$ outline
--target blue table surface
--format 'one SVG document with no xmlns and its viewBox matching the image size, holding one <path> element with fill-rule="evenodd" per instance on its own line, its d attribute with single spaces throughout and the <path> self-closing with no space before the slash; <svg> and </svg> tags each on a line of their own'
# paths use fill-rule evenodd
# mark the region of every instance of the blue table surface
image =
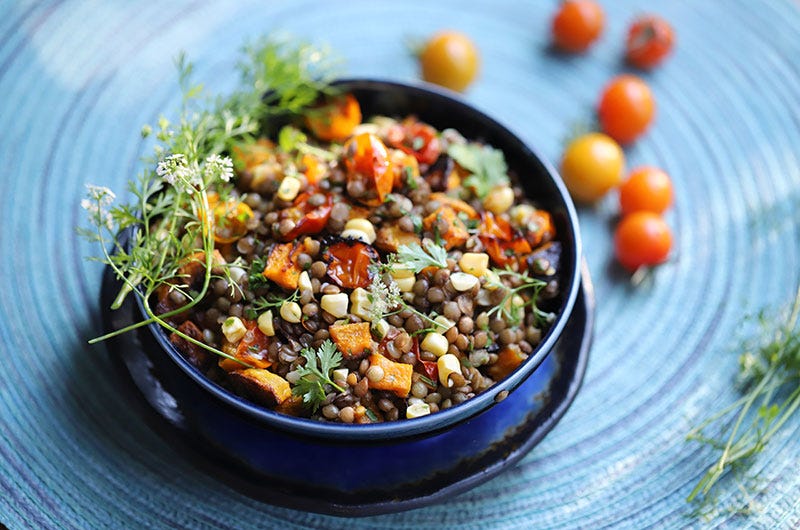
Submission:
<svg viewBox="0 0 800 530">
<path fill-rule="evenodd" d="M 737 369 L 737 345 L 749 329 L 742 320 L 765 307 L 782 307 L 792 301 L 800 274 L 800 4 L 786 0 L 666 1 L 606 0 L 607 26 L 601 41 L 586 55 L 566 57 L 547 52 L 549 20 L 556 2 L 442 0 L 318 2 L 304 0 L 261 2 L 8 1 L 0 3 L 0 257 L 0 352 L 0 521 L 12 528 L 444 528 L 561 528 L 800 527 L 800 421 L 795 417 L 749 469 L 760 477 L 756 512 L 745 518 L 721 510 L 696 519 L 684 499 L 714 457 L 708 448 L 684 441 L 692 425 L 737 397 L 732 381 Z M 660 13 L 677 28 L 677 50 L 661 69 L 645 75 L 659 103 L 653 130 L 626 151 L 628 167 L 652 163 L 673 176 L 677 200 L 667 218 L 677 237 L 671 259 L 636 286 L 613 265 L 611 236 L 616 210 L 615 197 L 579 211 L 585 254 L 596 285 L 597 331 L 584 386 L 565 418 L 520 464 L 484 485 L 439 505 L 394 515 L 348 520 L 268 506 L 240 495 L 199 471 L 150 429 L 119 388 L 104 348 L 85 343 L 99 331 L 98 290 L 102 267 L 83 258 L 97 250 L 77 238 L 73 228 L 85 222 L 79 204 L 86 183 L 103 184 L 122 193 L 147 150 L 139 128 L 180 106 L 172 58 L 183 49 L 196 64 L 196 75 L 213 93 L 233 88 L 239 48 L 245 40 L 276 31 L 328 45 L 343 58 L 346 74 L 406 80 L 417 78 L 417 63 L 407 52 L 405 40 L 450 27 L 469 33 L 482 52 L 482 72 L 465 98 L 510 127 L 554 163 L 574 125 L 587 122 L 602 85 L 625 68 L 620 59 L 625 28 L 634 15 L 650 10 Z M 726 480 L 718 495 L 723 507 L 740 494 L 735 480 Z"/>
</svg>

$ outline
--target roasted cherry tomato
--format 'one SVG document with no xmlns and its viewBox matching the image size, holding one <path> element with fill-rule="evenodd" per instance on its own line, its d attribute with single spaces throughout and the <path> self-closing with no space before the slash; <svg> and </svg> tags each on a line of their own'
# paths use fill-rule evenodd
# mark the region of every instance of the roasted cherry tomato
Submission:
<svg viewBox="0 0 800 530">
<path fill-rule="evenodd" d="M 372 262 L 376 262 L 380 259 L 376 250 L 371 246 L 359 241 L 351 241 L 345 240 L 330 245 L 323 254 L 323 258 L 327 263 L 327 273 L 330 278 L 341 287 L 348 289 L 365 288 L 369 286 L 371 280 L 369 272 L 369 266 Z"/>
<path fill-rule="evenodd" d="M 566 147 L 561 164 L 561 174 L 572 197 L 578 202 L 591 203 L 596 201 L 621 182 L 624 169 L 624 154 L 618 143 L 605 134 L 597 133 L 590 133 L 576 138 Z"/>
<path fill-rule="evenodd" d="M 214 238 L 215 242 L 224 244 L 235 242 L 246 234 L 248 230 L 246 225 L 247 221 L 253 217 L 252 209 L 246 204 L 236 199 L 231 198 L 223 202 L 219 202 L 219 196 L 215 193 L 210 193 L 208 197 L 209 205 L 213 213 L 214 221 Z"/>
<path fill-rule="evenodd" d="M 424 46 L 419 56 L 422 78 L 426 81 L 458 91 L 464 91 L 474 79 L 478 73 L 480 61 L 477 49 L 469 37 L 461 33 L 453 31 L 444 31 L 434 35 Z"/>
<path fill-rule="evenodd" d="M 391 192 L 394 178 L 389 159 L 389 155 L 386 147 L 376 135 L 369 133 L 362 133 L 352 137 L 344 145 L 344 160 L 347 171 L 347 191 L 352 198 L 368 206 L 377 206 L 383 203 L 385 196 Z"/>
<path fill-rule="evenodd" d="M 495 266 L 504 267 L 517 263 L 524 266 L 526 263 L 525 259 L 532 249 L 527 239 L 511 227 L 510 223 L 502 217 L 494 215 L 490 212 L 484 212 L 479 230 L 479 237 Z"/>
<path fill-rule="evenodd" d="M 668 257 L 672 244 L 672 235 L 668 226 L 660 215 L 650 212 L 640 211 L 624 216 L 617 227 L 614 236 L 614 246 L 617 259 L 624 267 L 632 271 L 642 266 L 648 266 L 663 263 Z"/>
<path fill-rule="evenodd" d="M 644 15 L 634 20 L 629 28 L 626 43 L 626 58 L 629 63 L 639 68 L 648 69 L 656 67 L 671 53 L 674 41 L 674 32 L 669 23 L 661 17 L 654 15 Z"/>
<path fill-rule="evenodd" d="M 598 116 L 603 131 L 614 139 L 623 144 L 632 142 L 644 133 L 654 118 L 655 110 L 655 103 L 651 90 L 643 80 L 636 76 L 628 74 L 623 74 L 613 79 L 605 88 L 601 96 L 598 106 Z"/>
<path fill-rule="evenodd" d="M 293 229 L 282 236 L 283 241 L 291 241 L 302 235 L 316 234 L 322 231 L 325 227 L 330 217 L 333 205 L 333 197 L 327 194 L 325 203 L 316 207 L 310 205 L 308 201 L 310 194 L 305 193 L 298 196 L 295 200 L 293 206 L 302 213 L 302 217 L 297 221 Z"/>
<path fill-rule="evenodd" d="M 436 384 L 438 381 L 438 363 L 431 361 L 426 361 L 422 359 L 419 344 L 419 338 L 415 335 L 412 342 L 412 351 L 415 355 L 418 361 L 417 366 L 423 374 Z"/>
<path fill-rule="evenodd" d="M 552 21 L 552 33 L 553 43 L 561 50 L 575 53 L 584 51 L 589 48 L 591 44 L 597 40 L 604 28 L 604 14 L 600 5 L 595 0 L 567 0 L 562 2 Z"/>
<path fill-rule="evenodd" d="M 654 167 L 645 166 L 633 170 L 628 179 L 620 187 L 620 203 L 621 213 L 625 215 L 637 211 L 648 211 L 660 214 L 667 210 L 673 201 L 673 187 L 669 176 L 663 171 Z"/>
<path fill-rule="evenodd" d="M 390 128 L 387 132 L 386 137 L 389 145 L 414 156 L 419 163 L 431 165 L 437 160 L 442 151 L 441 144 L 436 130 L 429 125 L 410 118 Z"/>
<path fill-rule="evenodd" d="M 357 126 L 361 123 L 362 117 L 360 106 L 358 102 L 352 94 L 345 95 L 336 97 L 322 105 L 310 110 L 306 117 L 306 124 L 316 137 L 325 141 L 342 141 L 349 137 Z"/>
</svg>

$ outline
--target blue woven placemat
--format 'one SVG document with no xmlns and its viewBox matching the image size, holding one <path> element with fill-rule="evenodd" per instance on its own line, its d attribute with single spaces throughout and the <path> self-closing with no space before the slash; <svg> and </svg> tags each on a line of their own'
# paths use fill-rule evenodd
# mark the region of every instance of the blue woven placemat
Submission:
<svg viewBox="0 0 800 530">
<path fill-rule="evenodd" d="M 602 41 L 587 56 L 561 57 L 547 52 L 549 18 L 556 2 L 497 1 L 317 2 L 299 0 L 263 2 L 5 2 L 0 5 L 0 257 L 0 352 L 0 521 L 12 528 L 446 528 L 626 528 L 708 526 L 800 527 L 800 422 L 793 421 L 752 466 L 765 487 L 756 513 L 746 518 L 718 512 L 709 519 L 691 518 L 684 499 L 713 457 L 706 449 L 683 442 L 686 433 L 702 416 L 734 399 L 735 348 L 743 316 L 791 301 L 800 275 L 800 13 L 797 2 L 756 0 L 646 2 L 630 0 L 604 1 L 609 23 Z M 585 385 L 568 414 L 548 437 L 515 468 L 482 486 L 438 506 L 389 516 L 347 520 L 271 507 L 239 495 L 194 468 L 150 430 L 130 402 L 117 393 L 118 381 L 102 347 L 88 347 L 86 340 L 99 332 L 98 293 L 101 267 L 82 259 L 95 250 L 77 239 L 73 227 L 83 222 L 79 202 L 89 181 L 121 191 L 145 152 L 138 128 L 179 106 L 172 59 L 182 49 L 196 62 L 196 74 L 213 92 L 232 88 L 237 50 L 245 39 L 278 30 L 331 45 L 345 60 L 348 75 L 414 79 L 417 69 L 404 40 L 450 26 L 471 34 L 483 53 L 483 72 L 466 98 L 512 128 L 550 159 L 556 161 L 572 125 L 586 120 L 603 83 L 623 68 L 619 59 L 627 21 L 647 9 L 655 9 L 674 24 L 679 38 L 675 55 L 648 79 L 658 100 L 658 117 L 651 132 L 627 152 L 630 167 L 646 163 L 661 166 L 673 176 L 678 198 L 669 220 L 677 235 L 673 259 L 635 289 L 611 264 L 613 200 L 580 212 L 585 251 L 596 286 L 598 304 L 596 337 Z M 738 494 L 733 482 L 719 500 Z"/>
</svg>

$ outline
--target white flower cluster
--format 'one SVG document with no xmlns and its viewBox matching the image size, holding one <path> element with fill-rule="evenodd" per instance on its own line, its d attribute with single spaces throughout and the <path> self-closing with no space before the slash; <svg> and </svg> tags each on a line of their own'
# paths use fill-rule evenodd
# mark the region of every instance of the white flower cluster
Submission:
<svg viewBox="0 0 800 530">
<path fill-rule="evenodd" d="M 108 209 L 116 197 L 114 193 L 107 187 L 87 184 L 87 198 L 81 201 L 81 207 L 89 212 L 91 221 L 98 227 L 105 226 L 109 230 L 113 230 L 113 219 Z"/>
<path fill-rule="evenodd" d="M 402 303 L 402 295 L 398 285 L 390 277 L 388 285 L 383 280 L 380 274 L 375 274 L 368 289 L 370 302 L 370 314 L 374 323 L 383 318 L 385 315 L 394 310 Z"/>
<path fill-rule="evenodd" d="M 189 191 L 193 188 L 197 188 L 218 180 L 229 182 L 233 175 L 233 161 L 228 157 L 221 157 L 215 154 L 207 157 L 201 168 L 196 162 L 190 163 L 184 154 L 174 154 L 167 157 L 159 163 L 156 169 L 156 174 L 169 184 L 185 191 Z"/>
</svg>

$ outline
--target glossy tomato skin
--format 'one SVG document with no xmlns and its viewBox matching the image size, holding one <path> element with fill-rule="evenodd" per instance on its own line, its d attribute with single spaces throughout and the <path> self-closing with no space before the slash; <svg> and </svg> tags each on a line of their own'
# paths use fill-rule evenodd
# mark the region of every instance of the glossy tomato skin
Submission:
<svg viewBox="0 0 800 530">
<path fill-rule="evenodd" d="M 661 17 L 654 15 L 643 15 L 633 21 L 629 28 L 626 43 L 626 60 L 632 65 L 642 69 L 651 69 L 661 64 L 666 57 L 670 55 L 674 44 L 674 32 L 670 24 Z"/>
<path fill-rule="evenodd" d="M 385 196 L 391 192 L 393 183 L 393 174 L 386 146 L 379 137 L 370 133 L 360 133 L 348 139 L 344 146 L 344 160 L 347 173 L 347 189 L 350 196 L 354 199 L 369 206 L 377 206 L 383 203 Z"/>
<path fill-rule="evenodd" d="M 620 212 L 624 215 L 638 211 L 648 211 L 659 214 L 665 212 L 673 203 L 673 188 L 671 180 L 668 174 L 662 170 L 651 166 L 643 166 L 632 171 L 628 179 L 619 188 Z"/>
<path fill-rule="evenodd" d="M 600 133 L 591 133 L 577 137 L 571 141 L 564 153 L 561 164 L 561 175 L 571 195 L 576 202 L 585 203 L 591 203 L 598 200 L 622 181 L 625 162 L 623 151 L 617 142 L 607 135 Z"/>
<path fill-rule="evenodd" d="M 460 92 L 465 90 L 477 76 L 480 66 L 480 59 L 478 51 L 475 45 L 469 37 L 462 33 L 454 31 L 443 31 L 436 34 L 427 41 L 419 56 L 422 78 L 426 81 Z"/>
<path fill-rule="evenodd" d="M 623 74 L 612 79 L 603 90 L 598 106 L 598 117 L 602 128 L 604 132 L 622 144 L 628 144 L 640 137 L 648 128 L 654 119 L 656 107 L 653 95 L 648 85 L 640 78 L 631 74 Z"/>
<path fill-rule="evenodd" d="M 614 246 L 616 258 L 622 266 L 631 271 L 638 269 L 639 267 L 656 265 L 666 261 L 672 246 L 672 233 L 665 221 L 661 216 L 652 212 L 640 211 L 624 216 L 616 228 L 614 235 Z"/>
<path fill-rule="evenodd" d="M 553 43 L 560 50 L 573 53 L 585 52 L 597 39 L 602 33 L 605 23 L 604 13 L 600 5 L 595 0 L 565 0 L 561 5 L 552 20 L 551 29 Z"/>
</svg>

